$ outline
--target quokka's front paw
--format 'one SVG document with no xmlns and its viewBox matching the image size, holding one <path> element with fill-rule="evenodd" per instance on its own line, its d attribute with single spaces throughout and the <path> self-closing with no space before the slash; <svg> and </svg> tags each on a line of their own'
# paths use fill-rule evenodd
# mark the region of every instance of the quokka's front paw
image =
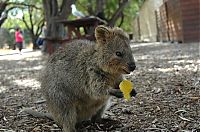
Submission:
<svg viewBox="0 0 200 132">
<path fill-rule="evenodd" d="M 118 98 L 123 98 L 124 96 L 123 92 L 121 91 L 119 90 L 121 89 L 110 89 L 109 92 L 110 95 L 113 96 L 117 97 Z M 130 91 L 130 96 L 132 97 L 136 97 L 137 93 L 135 89 L 132 89 L 131 93 Z"/>
</svg>

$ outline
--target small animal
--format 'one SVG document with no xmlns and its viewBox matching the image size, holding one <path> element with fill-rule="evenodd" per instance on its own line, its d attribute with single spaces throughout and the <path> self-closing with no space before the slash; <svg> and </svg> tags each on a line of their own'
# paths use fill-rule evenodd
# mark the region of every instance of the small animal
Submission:
<svg viewBox="0 0 200 132">
<path fill-rule="evenodd" d="M 71 6 L 72 10 L 72 14 L 78 18 L 85 17 L 85 16 L 81 11 L 77 10 L 77 9 L 75 5 L 76 4 L 72 4 Z"/>
<path fill-rule="evenodd" d="M 85 40 L 77 40 L 67 44 L 63 49 L 58 50 L 50 56 L 46 65 L 44 69 L 43 74 L 41 81 L 41 86 L 43 94 L 46 99 L 47 107 L 53 118 L 62 128 L 64 132 L 76 132 L 75 125 L 85 120 L 92 120 L 94 121 L 100 119 L 106 108 L 109 101 L 110 97 L 116 93 L 123 97 L 122 93 L 119 89 L 115 89 L 123 79 L 122 78 L 122 74 L 128 74 L 133 71 L 134 71 L 136 67 L 135 63 L 130 46 L 130 42 L 126 33 L 121 29 L 116 27 L 112 28 L 109 28 L 101 25 L 95 28 L 95 34 L 96 42 Z"/>
</svg>

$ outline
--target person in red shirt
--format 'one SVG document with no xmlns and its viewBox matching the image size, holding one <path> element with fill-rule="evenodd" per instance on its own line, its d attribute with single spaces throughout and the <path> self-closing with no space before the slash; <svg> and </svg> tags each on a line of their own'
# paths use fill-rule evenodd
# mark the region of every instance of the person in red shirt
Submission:
<svg viewBox="0 0 200 132">
<path fill-rule="evenodd" d="M 23 46 L 23 41 L 24 39 L 22 33 L 20 32 L 20 28 L 16 28 L 15 37 L 16 46 L 17 46 L 20 52 L 20 54 Z"/>
</svg>

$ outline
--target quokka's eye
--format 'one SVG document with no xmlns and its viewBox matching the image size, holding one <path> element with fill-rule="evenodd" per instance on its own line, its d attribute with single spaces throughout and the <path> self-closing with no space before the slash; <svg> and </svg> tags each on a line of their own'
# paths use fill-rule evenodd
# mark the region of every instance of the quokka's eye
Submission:
<svg viewBox="0 0 200 132">
<path fill-rule="evenodd" d="M 116 54 L 118 57 L 122 57 L 122 53 L 118 51 L 117 50 Z"/>
</svg>

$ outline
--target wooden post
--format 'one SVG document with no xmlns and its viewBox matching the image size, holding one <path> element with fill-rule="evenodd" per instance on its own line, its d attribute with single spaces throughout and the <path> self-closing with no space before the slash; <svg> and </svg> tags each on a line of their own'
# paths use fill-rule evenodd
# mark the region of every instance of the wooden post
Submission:
<svg viewBox="0 0 200 132">
<path fill-rule="evenodd" d="M 140 25 L 139 16 L 138 14 L 137 19 L 138 31 L 139 40 L 141 40 L 141 32 Z"/>
<path fill-rule="evenodd" d="M 160 41 L 160 32 L 158 18 L 158 11 L 155 11 L 156 25 L 157 32 L 156 39 L 157 42 Z"/>
</svg>

